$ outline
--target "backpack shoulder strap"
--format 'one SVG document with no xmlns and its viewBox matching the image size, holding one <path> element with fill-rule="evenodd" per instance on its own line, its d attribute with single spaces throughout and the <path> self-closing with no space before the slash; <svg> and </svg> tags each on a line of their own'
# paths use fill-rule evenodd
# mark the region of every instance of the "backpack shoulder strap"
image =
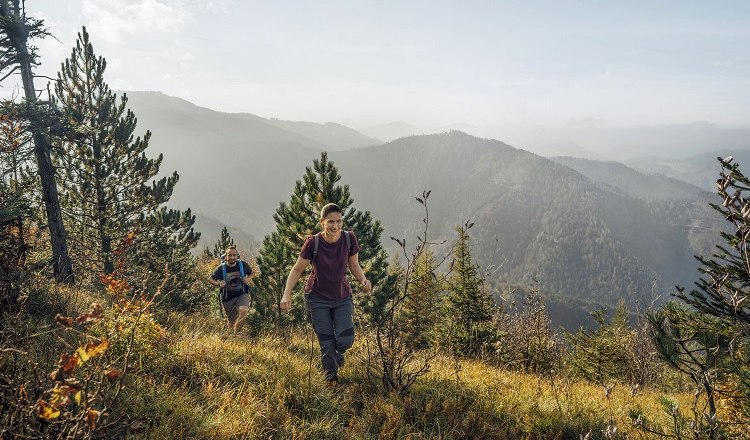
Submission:
<svg viewBox="0 0 750 440">
<path fill-rule="evenodd" d="M 237 263 L 239 267 L 240 275 L 241 279 L 242 278 L 246 277 L 245 276 L 244 264 L 242 260 L 238 258 Z"/>
<path fill-rule="evenodd" d="M 319 239 L 319 234 L 315 234 L 313 237 L 313 243 L 312 258 L 311 262 L 312 264 L 315 260 L 318 252 L 320 237 Z"/>
<path fill-rule="evenodd" d="M 319 242 L 320 238 L 318 233 L 313 236 L 313 243 L 312 258 L 311 263 L 314 262 L 318 252 Z M 342 231 L 345 238 L 347 246 L 347 254 L 351 249 L 351 239 L 348 231 Z"/>
<path fill-rule="evenodd" d="M 224 262 L 221 263 L 222 273 L 222 278 L 225 282 L 226 281 L 227 275 L 226 263 Z"/>
</svg>

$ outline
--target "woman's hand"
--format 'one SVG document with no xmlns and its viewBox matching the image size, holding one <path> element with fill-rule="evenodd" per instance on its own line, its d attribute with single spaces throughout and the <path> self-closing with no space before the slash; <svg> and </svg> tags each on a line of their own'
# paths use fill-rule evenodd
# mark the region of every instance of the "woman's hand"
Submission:
<svg viewBox="0 0 750 440">
<path fill-rule="evenodd" d="M 288 295 L 284 294 L 279 304 L 282 312 L 288 312 L 291 308 L 291 299 L 290 295 Z"/>
<path fill-rule="evenodd" d="M 360 286 L 365 293 L 370 293 L 372 289 L 372 286 L 370 280 L 369 281 L 366 277 L 363 281 L 360 281 Z"/>
</svg>

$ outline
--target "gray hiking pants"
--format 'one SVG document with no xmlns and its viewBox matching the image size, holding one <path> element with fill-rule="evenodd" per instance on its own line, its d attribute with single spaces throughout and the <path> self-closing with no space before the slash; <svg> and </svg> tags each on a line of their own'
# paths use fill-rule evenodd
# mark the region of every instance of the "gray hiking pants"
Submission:
<svg viewBox="0 0 750 440">
<path fill-rule="evenodd" d="M 340 300 L 328 300 L 313 295 L 305 294 L 304 296 L 307 315 L 317 336 L 320 345 L 322 366 L 328 381 L 338 380 L 337 371 L 344 361 L 344 352 L 352 346 L 354 341 L 353 310 L 353 302 L 351 297 Z"/>
</svg>

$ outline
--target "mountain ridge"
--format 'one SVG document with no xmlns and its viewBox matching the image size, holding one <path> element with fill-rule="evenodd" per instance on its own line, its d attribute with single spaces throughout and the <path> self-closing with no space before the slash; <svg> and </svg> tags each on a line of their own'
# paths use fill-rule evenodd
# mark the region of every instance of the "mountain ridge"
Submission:
<svg viewBox="0 0 750 440">
<path fill-rule="evenodd" d="M 397 248 L 385 237 L 401 237 L 413 244 L 423 225 L 421 207 L 413 198 L 430 189 L 430 239 L 452 239 L 455 226 L 471 219 L 476 225 L 472 230 L 477 264 L 502 266 L 489 282 L 509 285 L 537 284 L 541 288 L 580 303 L 598 303 L 613 306 L 623 298 L 631 304 L 647 302 L 653 291 L 667 292 L 675 285 L 690 285 L 697 275 L 694 255 L 709 252 L 721 220 L 712 216 L 703 195 L 694 198 L 677 197 L 645 198 L 642 192 L 631 194 L 616 186 L 601 184 L 608 171 L 598 171 L 601 177 L 589 176 L 566 165 L 511 146 L 498 140 L 477 138 L 458 130 L 437 134 L 408 136 L 380 145 L 328 152 L 343 178 L 341 184 L 348 184 L 357 209 L 370 211 L 384 225 L 384 244 L 392 255 Z M 175 167 L 182 176 L 171 203 L 178 207 L 189 207 L 229 226 L 241 229 L 258 242 L 273 229 L 272 215 L 280 202 L 289 200 L 294 184 L 322 150 L 299 141 L 300 137 L 264 123 L 243 125 L 241 133 L 216 133 L 217 127 L 227 127 L 226 122 L 185 124 L 185 114 L 162 105 L 158 117 L 134 100 L 131 106 L 141 122 L 155 133 L 152 139 L 153 152 L 165 154 L 164 171 Z M 696 188 L 669 180 L 688 195 Z M 197 150 L 168 161 L 182 149 Z M 629 180 L 642 175 L 625 170 Z M 603 166 L 591 161 L 589 168 Z"/>
</svg>

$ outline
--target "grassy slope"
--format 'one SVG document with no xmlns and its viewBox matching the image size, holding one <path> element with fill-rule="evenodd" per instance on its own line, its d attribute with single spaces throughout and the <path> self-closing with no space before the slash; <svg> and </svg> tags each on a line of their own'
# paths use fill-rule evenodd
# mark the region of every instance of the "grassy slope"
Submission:
<svg viewBox="0 0 750 440">
<path fill-rule="evenodd" d="M 658 402 L 658 392 L 644 391 L 633 396 L 625 386 L 617 386 L 608 400 L 601 386 L 560 378 L 552 379 L 501 370 L 482 363 L 439 358 L 428 375 L 416 383 L 408 397 L 380 395 L 366 379 L 363 343 L 359 341 L 351 352 L 341 373 L 342 385 L 335 389 L 327 388 L 317 368 L 317 349 L 305 332 L 291 332 L 283 337 L 270 335 L 251 340 L 245 337 L 221 337 L 216 320 L 192 318 L 178 323 L 165 351 L 167 355 L 154 366 L 161 374 L 141 375 L 136 379 L 138 393 L 130 393 L 125 404 L 132 415 L 147 414 L 159 421 L 143 431 L 150 438 L 317 438 L 321 439 L 400 438 L 565 438 L 578 439 L 580 433 L 593 432 L 593 438 L 602 438 L 602 432 L 611 417 L 620 431 L 635 433 L 628 416 L 629 409 L 639 409 L 663 426 L 667 420 Z M 683 409 L 687 404 L 687 396 L 679 396 Z"/>
</svg>

